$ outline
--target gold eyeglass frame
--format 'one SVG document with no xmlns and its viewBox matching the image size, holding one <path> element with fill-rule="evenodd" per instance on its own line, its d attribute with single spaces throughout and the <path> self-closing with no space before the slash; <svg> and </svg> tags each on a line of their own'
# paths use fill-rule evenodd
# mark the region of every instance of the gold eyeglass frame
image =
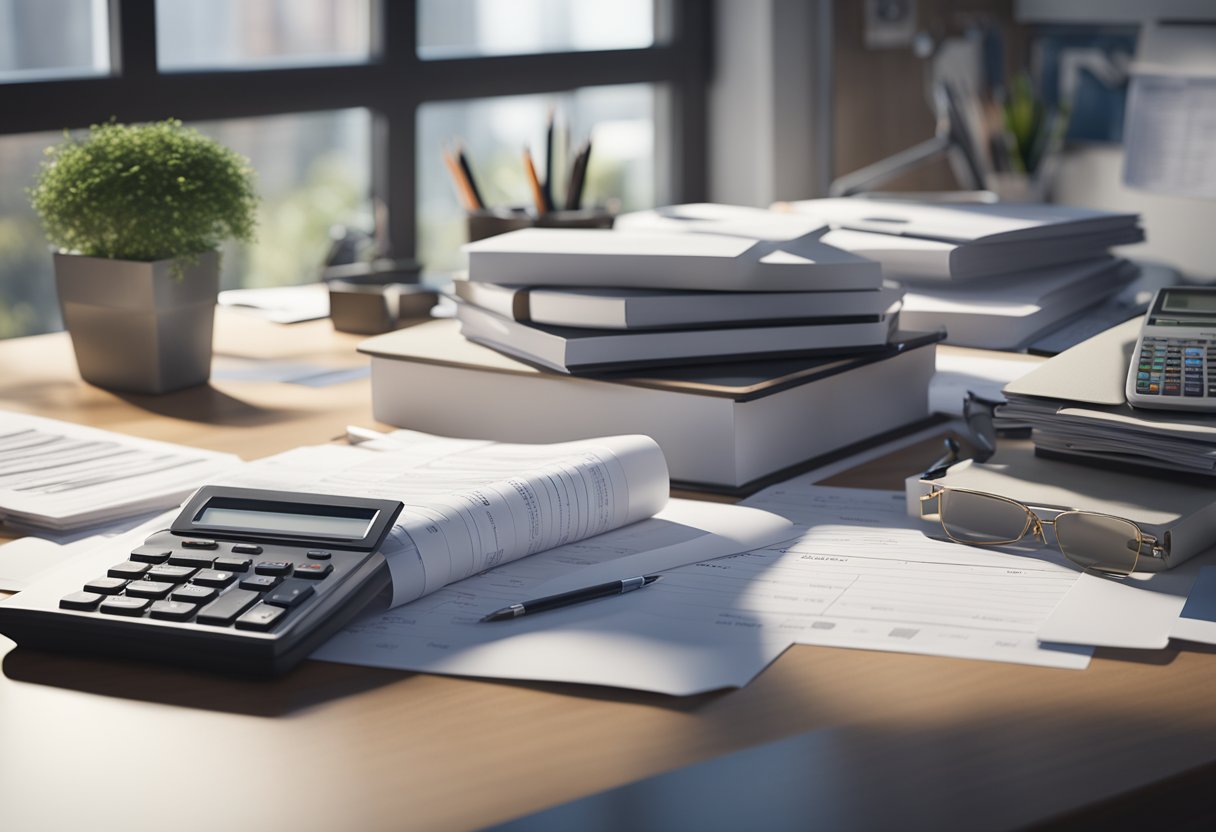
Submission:
<svg viewBox="0 0 1216 832">
<path fill-rule="evenodd" d="M 947 538 L 956 543 L 979 546 L 997 546 L 1008 545 L 1022 541 L 1033 528 L 1032 534 L 1042 545 L 1047 545 L 1043 526 L 1054 526 L 1060 518 L 1070 515 L 1084 515 L 1112 519 L 1129 524 L 1137 532 L 1135 557 L 1128 571 L 1081 565 L 1066 553 L 1056 535 L 1056 546 L 1065 558 L 1086 568 L 1107 574 L 1125 576 L 1134 572 L 1141 556 L 1162 560 L 1168 555 L 1168 548 L 1161 545 L 1155 536 L 1147 534 L 1133 521 L 1113 515 L 1090 511 L 1074 509 L 1060 511 L 1052 518 L 1042 518 L 1032 507 L 1010 498 L 985 492 L 937 485 L 933 485 L 929 493 L 919 497 L 921 519 L 937 520 Z M 947 491 L 970 494 L 1007 503 L 1021 510 L 1026 515 L 1026 523 L 1018 536 L 1012 539 L 996 541 L 975 541 L 959 539 L 951 533 L 942 516 L 940 497 Z M 938 507 L 933 511 L 926 511 L 927 505 L 936 499 Z"/>
</svg>

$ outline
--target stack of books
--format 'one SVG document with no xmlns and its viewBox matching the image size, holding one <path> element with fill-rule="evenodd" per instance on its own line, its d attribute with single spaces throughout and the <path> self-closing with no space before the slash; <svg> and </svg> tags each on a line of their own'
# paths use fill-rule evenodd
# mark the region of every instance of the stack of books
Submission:
<svg viewBox="0 0 1216 832">
<path fill-rule="evenodd" d="M 532 228 L 496 236 L 467 245 L 468 275 L 453 286 L 463 334 L 471 340 L 555 372 L 577 374 L 745 358 L 851 354 L 885 350 L 899 319 L 900 291 L 883 288 L 879 264 L 821 243 L 812 234 L 785 241 L 760 240 L 734 235 Z"/>
<path fill-rule="evenodd" d="M 707 204 L 681 205 L 619 217 L 617 227 L 629 230 L 674 230 L 780 240 L 827 227 L 817 241 L 882 264 L 885 281 L 904 290 L 902 325 L 912 329 L 944 329 L 947 343 L 991 349 L 1019 349 L 1110 298 L 1138 277 L 1137 268 L 1109 253 L 1110 247 L 1143 241 L 1138 215 L 1042 204 L 936 204 L 855 198 L 811 200 L 786 204 L 776 211 Z"/>
<path fill-rule="evenodd" d="M 359 350 L 370 355 L 374 418 L 379 422 L 454 437 L 524 443 L 551 443 L 615 434 L 643 434 L 654 438 L 663 450 L 673 482 L 678 486 L 740 494 L 808 467 L 857 451 L 859 444 L 917 429 L 929 418 L 927 388 L 934 371 L 936 335 L 900 335 L 887 349 L 844 357 L 777 359 L 700 364 L 588 376 L 555 373 L 465 339 L 456 321 L 440 319 L 365 340 Z"/>
<path fill-rule="evenodd" d="M 883 286 L 880 265 L 818 241 L 825 228 L 779 241 L 708 233 L 530 228 L 470 243 L 468 276 L 455 282 L 456 321 L 436 321 L 369 340 L 359 348 L 372 356 L 373 413 L 381 422 L 452 436 L 525 443 L 565 441 L 610 434 L 637 433 L 653 437 L 664 451 L 673 481 L 684 486 L 738 493 L 882 435 L 914 429 L 929 418 L 927 395 L 939 335 L 899 331 L 900 290 Z"/>
</svg>

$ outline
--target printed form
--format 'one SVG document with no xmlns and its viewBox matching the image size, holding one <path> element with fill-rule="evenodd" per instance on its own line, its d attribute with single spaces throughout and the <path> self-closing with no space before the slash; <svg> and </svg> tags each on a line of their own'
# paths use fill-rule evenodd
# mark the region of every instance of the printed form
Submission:
<svg viewBox="0 0 1216 832">
<path fill-rule="evenodd" d="M 807 530 L 794 541 L 674 572 L 666 587 L 684 586 L 689 598 L 714 610 L 715 623 L 779 629 L 797 643 L 876 649 L 1080 669 L 1088 666 L 1091 648 L 1040 644 L 1035 634 L 1080 575 L 1045 548 L 1042 557 L 1016 555 L 926 538 L 906 513 L 903 493 L 822 487 L 796 480 L 769 488 L 744 502 L 787 517 Z M 714 595 L 722 599 L 716 604 L 705 599 Z"/>
<path fill-rule="evenodd" d="M 50 419 L 0 411 L 0 517 L 7 522 L 59 532 L 170 508 L 217 474 L 241 464 L 238 457 L 174 444 L 147 440 Z"/>
</svg>

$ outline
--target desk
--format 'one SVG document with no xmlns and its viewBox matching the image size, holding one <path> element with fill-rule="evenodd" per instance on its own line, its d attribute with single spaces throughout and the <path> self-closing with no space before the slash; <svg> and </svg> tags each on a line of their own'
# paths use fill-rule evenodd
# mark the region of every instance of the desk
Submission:
<svg viewBox="0 0 1216 832">
<path fill-rule="evenodd" d="M 823 736 L 830 772 L 806 771 L 808 793 L 831 782 L 816 798 L 837 827 L 1009 828 L 1046 823 L 1094 828 L 1137 821 L 1158 828 L 1184 817 L 1216 816 L 1210 785 L 1216 774 L 1216 650 L 1190 647 L 1144 654 L 1101 650 L 1086 672 L 804 646 L 792 648 L 745 689 L 679 699 L 641 693 L 553 684 L 486 682 L 309 662 L 286 678 L 268 684 L 230 680 L 170 669 L 66 658 L 20 650 L 0 636 L 0 826 L 7 830 L 150 828 L 155 819 L 182 830 L 443 830 L 477 828 L 737 749 L 812 730 Z M 229 382 L 161 397 L 114 395 L 82 384 L 76 376 L 66 335 L 0 342 L 0 407 L 255 457 L 332 438 L 349 422 L 371 424 L 367 380 L 314 389 L 290 385 Z M 216 357 L 270 357 L 340 366 L 354 365 L 356 337 L 334 334 L 325 321 L 280 328 L 220 309 Z M 939 451 L 932 442 L 835 482 L 899 488 L 898 472 L 926 465 Z"/>
</svg>

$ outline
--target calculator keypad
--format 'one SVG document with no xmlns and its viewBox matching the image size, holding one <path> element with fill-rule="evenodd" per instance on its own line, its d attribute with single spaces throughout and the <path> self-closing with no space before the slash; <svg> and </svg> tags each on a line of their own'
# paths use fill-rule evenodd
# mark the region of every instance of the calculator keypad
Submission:
<svg viewBox="0 0 1216 832">
<path fill-rule="evenodd" d="M 366 555 L 324 552 L 286 546 L 259 546 L 252 544 L 177 537 L 168 532 L 159 532 L 129 552 L 130 560 L 110 567 L 105 577 L 98 577 L 60 600 L 60 609 L 91 613 L 264 632 L 273 631 L 337 581 L 330 577 L 350 559 L 350 567 L 358 564 Z M 256 562 L 244 555 L 265 555 L 267 559 Z"/>
<path fill-rule="evenodd" d="M 1136 393 L 1145 396 L 1178 397 L 1216 397 L 1216 340 L 1147 337 L 1142 340 L 1137 358 Z"/>
</svg>

